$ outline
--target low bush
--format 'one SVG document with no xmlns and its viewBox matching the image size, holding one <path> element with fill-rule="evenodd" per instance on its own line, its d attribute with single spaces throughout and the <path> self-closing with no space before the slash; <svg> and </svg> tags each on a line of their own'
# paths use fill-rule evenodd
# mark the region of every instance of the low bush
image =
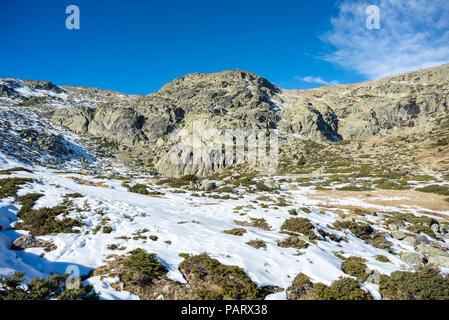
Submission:
<svg viewBox="0 0 449 320">
<path fill-rule="evenodd" d="M 242 299 L 247 300 L 262 299 L 264 295 L 264 290 L 256 285 L 242 269 L 236 266 L 230 266 L 221 264 L 218 260 L 210 258 L 207 254 L 186 257 L 184 261 L 179 264 L 179 270 L 190 279 L 194 278 L 201 283 L 197 284 L 198 289 L 195 293 L 197 299 L 218 300 L 224 299 L 229 300 L 233 300 Z"/>
<path fill-rule="evenodd" d="M 282 230 L 285 230 L 293 232 L 300 233 L 305 235 L 311 240 L 317 239 L 318 237 L 314 232 L 314 225 L 306 218 L 292 218 L 285 220 L 281 227 Z"/>
<path fill-rule="evenodd" d="M 33 171 L 32 170 L 21 167 L 15 167 L 17 168 L 13 168 L 4 170 L 0 170 L 0 175 L 10 175 L 14 172 L 20 172 L 20 171 L 24 172 L 33 173 Z"/>
<path fill-rule="evenodd" d="M 19 190 L 21 186 L 27 183 L 31 183 L 33 180 L 29 178 L 3 178 L 5 179 L 0 179 L 0 199 L 7 198 L 5 197 L 12 196 L 16 196 L 17 191 Z"/>
<path fill-rule="evenodd" d="M 246 231 L 244 228 L 234 228 L 232 229 L 223 231 L 224 233 L 233 235 L 238 236 L 243 236 L 243 234 L 247 232 Z"/>
<path fill-rule="evenodd" d="M 354 279 L 344 277 L 346 278 L 341 278 L 335 281 L 329 286 L 327 286 L 321 283 L 315 283 L 312 290 L 313 295 L 317 297 L 317 299 L 322 300 L 371 300 L 372 298 L 370 294 L 362 289 L 360 287 L 359 283 Z"/>
<path fill-rule="evenodd" d="M 147 190 L 147 186 L 142 184 L 136 184 L 128 188 L 131 192 L 140 194 L 147 195 L 149 194 L 149 191 Z"/>
<path fill-rule="evenodd" d="M 449 300 L 449 275 L 444 276 L 440 274 L 438 269 L 429 265 L 423 267 L 416 272 L 394 271 L 390 276 L 382 275 L 380 276 L 379 291 L 383 299 L 394 300 Z"/>
<path fill-rule="evenodd" d="M 374 190 L 369 186 L 365 185 L 360 186 L 354 185 L 349 185 L 345 186 L 342 187 L 336 189 L 338 190 L 343 191 L 370 191 Z"/>
<path fill-rule="evenodd" d="M 441 185 L 430 185 L 425 187 L 416 189 L 418 191 L 429 193 L 433 193 L 446 196 L 449 196 L 449 187 Z"/>
<path fill-rule="evenodd" d="M 266 248 L 266 245 L 264 241 L 262 240 L 251 240 L 247 242 L 247 244 L 257 249 L 262 248 Z"/>
<path fill-rule="evenodd" d="M 287 288 L 286 292 L 288 300 L 298 300 L 317 299 L 310 294 L 313 288 L 313 284 L 308 276 L 302 273 L 299 273 L 292 282 L 291 286 Z"/>
<path fill-rule="evenodd" d="M 387 241 L 383 235 L 379 233 L 374 231 L 374 230 L 369 224 L 363 223 L 358 223 L 354 221 L 336 221 L 333 225 L 337 230 L 346 229 L 350 230 L 357 238 L 361 239 L 377 248 L 383 249 L 387 249 L 391 247 L 392 243 Z"/>
<path fill-rule="evenodd" d="M 341 267 L 342 271 L 349 275 L 353 276 L 357 278 L 361 281 L 363 282 L 367 280 L 368 275 L 367 271 L 368 269 L 365 264 L 366 260 L 360 257 L 352 256 L 350 257 L 345 259 L 342 264 Z"/>
<path fill-rule="evenodd" d="M 268 224 L 264 218 L 256 218 L 250 217 L 250 222 L 244 221 L 234 220 L 234 222 L 238 225 L 242 226 L 246 226 L 258 228 L 263 230 L 267 230 L 267 231 L 271 230 L 271 228 Z"/>
<path fill-rule="evenodd" d="M 126 267 L 126 272 L 122 276 L 123 281 L 128 282 L 128 281 L 137 280 L 141 282 L 145 282 L 149 281 L 152 282 L 156 278 L 165 275 L 168 271 L 164 264 L 163 264 L 157 259 L 156 255 L 152 253 L 148 253 L 143 250 L 139 248 L 129 252 L 129 256 L 121 263 Z"/>
<path fill-rule="evenodd" d="M 16 229 L 23 230 L 29 230 L 33 236 L 61 233 L 69 233 L 78 232 L 76 229 L 74 232 L 73 228 L 83 226 L 80 220 L 70 218 L 56 219 L 57 216 L 67 214 L 69 209 L 66 205 L 62 204 L 58 206 L 50 208 L 45 207 L 39 209 L 33 210 L 34 203 L 42 196 L 42 194 L 33 193 L 24 195 L 25 196 L 16 197 L 16 201 L 23 205 L 16 215 L 24 222 L 18 222 L 15 226 Z"/>
<path fill-rule="evenodd" d="M 93 290 L 93 286 L 83 284 L 81 281 L 79 288 L 67 288 L 66 286 L 67 274 L 55 274 L 44 279 L 34 278 L 26 287 L 23 285 L 25 272 L 15 272 L 11 278 L 6 278 L 0 277 L 0 300 L 51 300 L 55 299 L 60 300 L 95 300 L 99 298 L 97 293 Z"/>
<path fill-rule="evenodd" d="M 382 255 L 377 255 L 376 258 L 376 260 L 381 262 L 386 263 L 390 262 L 390 261 L 386 256 Z"/>
<path fill-rule="evenodd" d="M 282 240 L 278 240 L 277 242 L 279 247 L 285 247 L 299 249 L 304 249 L 308 247 L 309 246 L 307 242 L 301 239 L 297 236 L 292 235 Z"/>
</svg>

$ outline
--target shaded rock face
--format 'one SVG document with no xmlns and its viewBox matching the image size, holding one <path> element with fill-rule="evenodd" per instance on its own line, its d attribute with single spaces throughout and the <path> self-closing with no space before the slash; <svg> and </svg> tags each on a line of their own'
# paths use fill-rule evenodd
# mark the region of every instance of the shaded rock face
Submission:
<svg viewBox="0 0 449 320">
<path fill-rule="evenodd" d="M 187 118 L 194 119 L 198 116 L 206 117 L 216 125 L 237 125 L 261 128 L 274 128 L 276 124 L 276 118 L 269 98 L 280 90 L 264 79 L 248 72 L 240 71 L 231 71 L 214 74 L 194 74 L 181 77 L 166 85 L 156 93 L 140 98 L 134 105 L 103 105 L 95 109 L 87 108 L 72 108 L 57 110 L 51 115 L 51 121 L 79 133 L 87 133 L 130 145 L 135 145 L 143 141 L 156 139 L 171 133 L 174 129 L 182 126 Z M 228 115 L 232 111 L 232 116 Z"/>
<path fill-rule="evenodd" d="M 289 133 L 298 134 L 306 138 L 316 141 L 341 141 L 342 139 L 338 131 L 338 118 L 334 111 L 327 105 L 314 101 L 308 101 L 300 98 L 299 100 L 294 102 L 294 106 L 290 108 L 282 109 L 280 113 L 282 120 L 280 126 L 282 129 Z"/>
<path fill-rule="evenodd" d="M 31 129 L 24 129 L 19 132 L 20 136 L 25 140 L 25 144 L 27 144 L 31 146 L 35 146 L 40 149 L 45 150 L 58 155 L 66 155 L 68 151 L 65 144 L 65 140 L 53 134 L 49 134 Z"/>
<path fill-rule="evenodd" d="M 304 103 L 313 105 L 318 103 L 331 108 L 339 119 L 337 132 L 345 140 L 362 140 L 370 138 L 381 133 L 387 136 L 390 129 L 401 128 L 416 128 L 417 132 L 425 130 L 429 127 L 429 118 L 435 115 L 447 113 L 449 104 L 449 64 L 439 67 L 405 74 L 385 79 L 358 84 L 329 87 L 301 91 L 289 90 L 284 92 L 290 100 L 300 100 Z M 304 111 L 294 108 L 290 108 L 296 116 Z"/>
<path fill-rule="evenodd" d="M 134 104 L 104 104 L 95 108 L 85 107 L 74 107 L 54 110 L 49 116 L 53 123 L 66 127 L 75 132 L 104 138 L 122 145 L 138 150 L 144 150 L 149 152 L 149 156 L 157 159 L 159 172 L 168 176 L 180 176 L 190 174 L 206 174 L 222 168 L 229 164 L 224 158 L 213 164 L 188 162 L 181 165 L 173 164 L 168 153 L 175 143 L 170 140 L 170 134 L 179 128 L 191 133 L 194 121 L 202 121 L 207 128 L 268 130 L 276 128 L 278 120 L 274 104 L 270 99 L 281 90 L 260 76 L 244 71 L 236 70 L 210 74 L 204 74 L 196 73 L 179 78 L 167 84 L 156 93 L 141 97 Z"/>
<path fill-rule="evenodd" d="M 24 80 L 25 85 L 32 89 L 41 90 L 51 91 L 55 93 L 63 93 L 64 91 L 63 89 L 59 87 L 48 81 L 32 80 Z"/>
<path fill-rule="evenodd" d="M 15 94 L 13 89 L 12 89 L 6 85 L 0 85 L 0 96 L 5 97 L 14 97 L 18 95 L 16 94 Z"/>
</svg>

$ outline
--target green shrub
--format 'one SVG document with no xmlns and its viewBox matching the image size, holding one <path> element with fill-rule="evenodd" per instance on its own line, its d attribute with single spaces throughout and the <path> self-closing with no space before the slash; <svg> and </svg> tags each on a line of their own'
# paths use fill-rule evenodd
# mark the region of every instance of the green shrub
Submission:
<svg viewBox="0 0 449 320">
<path fill-rule="evenodd" d="M 407 230 L 416 233 L 424 233 L 435 239 L 436 237 L 435 233 L 431 230 L 430 225 L 438 223 L 434 218 L 425 216 L 416 216 L 412 214 L 406 213 L 401 213 L 393 212 L 391 214 L 392 218 L 391 222 L 397 222 L 402 223 L 407 222 L 411 224 L 407 226 Z"/>
<path fill-rule="evenodd" d="M 122 275 L 122 280 L 126 282 L 132 281 L 136 279 L 144 283 L 147 282 L 151 282 L 155 279 L 166 274 L 168 271 L 164 264 L 163 264 L 157 259 L 155 254 L 146 252 L 139 248 L 129 252 L 129 256 L 125 260 L 120 263 L 126 266 L 126 271 L 124 275 Z"/>
<path fill-rule="evenodd" d="M 305 235 L 311 240 L 317 239 L 318 237 L 314 232 L 314 225 L 306 218 L 292 218 L 285 220 L 281 227 L 282 230 L 286 230 L 288 231 L 300 233 Z"/>
<path fill-rule="evenodd" d="M 440 274 L 437 268 L 428 265 L 423 267 L 416 272 L 395 271 L 389 276 L 381 275 L 379 286 L 379 291 L 383 299 L 396 300 L 449 300 L 449 276 L 444 276 Z"/>
<path fill-rule="evenodd" d="M 399 184 L 393 181 L 389 181 L 381 180 L 383 181 L 379 181 L 375 184 L 376 188 L 390 190 L 406 190 L 411 189 L 411 187 L 405 184 Z"/>
<path fill-rule="evenodd" d="M 365 223 L 358 223 L 354 221 L 335 221 L 334 226 L 337 230 L 346 229 L 350 230 L 357 238 L 361 239 L 377 248 L 383 249 L 387 249 L 391 247 L 392 243 L 386 241 L 385 237 L 381 234 L 374 231 L 370 225 Z"/>
<path fill-rule="evenodd" d="M 71 194 L 67 194 L 63 197 L 68 198 L 82 198 L 83 196 L 82 194 L 78 193 L 69 193 Z"/>
<path fill-rule="evenodd" d="M 179 264 L 179 269 L 184 275 L 188 274 L 190 278 L 194 278 L 203 283 L 195 293 L 197 299 L 219 300 L 223 299 L 230 300 L 248 300 L 261 299 L 264 295 L 264 290 L 256 285 L 241 268 L 234 266 L 222 265 L 218 260 L 210 258 L 207 254 L 186 257 L 184 261 Z"/>
<path fill-rule="evenodd" d="M 342 264 L 341 267 L 342 271 L 349 275 L 353 276 L 357 278 L 361 281 L 363 282 L 367 280 L 368 275 L 367 271 L 368 269 L 365 264 L 366 260 L 360 257 L 352 256 L 350 257 L 345 259 Z"/>
<path fill-rule="evenodd" d="M 339 278 L 341 279 L 334 281 L 329 287 L 321 283 L 315 283 L 313 286 L 312 293 L 320 300 L 370 300 L 372 299 L 371 295 L 367 292 L 361 289 L 357 281 L 351 278 Z"/>
<path fill-rule="evenodd" d="M 108 226 L 104 226 L 102 231 L 107 234 L 112 232 L 113 231 L 112 227 Z"/>
<path fill-rule="evenodd" d="M 376 258 L 376 260 L 381 262 L 386 263 L 390 262 L 390 261 L 386 256 L 382 255 L 377 255 Z"/>
<path fill-rule="evenodd" d="M 436 236 L 432 229 L 425 225 L 415 224 L 417 225 L 413 225 L 407 226 L 407 230 L 411 232 L 419 234 L 419 233 L 423 233 L 435 239 L 436 239 Z"/>
<path fill-rule="evenodd" d="M 433 193 L 446 196 L 449 196 L 449 187 L 441 185 L 431 185 L 426 187 L 415 189 L 418 191 L 429 193 Z"/>
<path fill-rule="evenodd" d="M 288 287 L 286 291 L 287 293 L 287 299 L 290 300 L 304 300 L 308 298 L 317 298 L 310 295 L 313 288 L 313 284 L 308 276 L 302 273 L 299 273 L 295 278 L 292 283 L 290 287 Z"/>
<path fill-rule="evenodd" d="M 18 172 L 20 171 L 24 172 L 33 173 L 33 171 L 32 170 L 21 167 L 15 167 L 17 168 L 13 168 L 4 170 L 0 170 L 0 175 L 10 175 L 14 172 Z"/>
<path fill-rule="evenodd" d="M 33 207 L 35 203 L 39 198 L 43 196 L 43 194 L 34 193 L 30 193 L 23 196 L 19 196 L 15 198 L 15 201 L 21 204 L 22 206 L 17 215 L 19 218 L 24 219 L 25 217 L 26 212 L 29 212 Z"/>
<path fill-rule="evenodd" d="M 337 190 L 344 191 L 371 191 L 374 190 L 370 187 L 366 185 L 359 186 L 355 185 L 349 185 L 338 188 L 337 189 Z"/>
<path fill-rule="evenodd" d="M 318 229 L 318 232 L 322 237 L 324 240 L 327 236 L 330 240 L 337 242 L 340 242 L 341 240 L 341 239 L 332 233 L 328 233 L 322 229 Z"/>
<path fill-rule="evenodd" d="M 369 239 L 371 235 L 372 235 L 374 231 L 371 227 L 370 225 L 363 223 L 359 223 L 352 221 L 335 221 L 334 226 L 337 230 L 346 229 L 350 230 L 355 236 L 363 240 Z"/>
<path fill-rule="evenodd" d="M 302 240 L 297 236 L 292 235 L 284 239 L 280 240 L 277 241 L 279 247 L 285 247 L 299 249 L 304 249 L 308 247 L 309 246 L 307 242 L 303 240 Z"/>
<path fill-rule="evenodd" d="M 162 185 L 166 184 L 171 187 L 174 188 L 179 188 L 189 186 L 191 182 L 195 182 L 200 181 L 198 177 L 194 175 L 187 175 L 182 177 L 174 179 L 167 179 L 161 180 L 157 182 L 158 185 Z"/>
<path fill-rule="evenodd" d="M 233 235 L 238 236 L 243 236 L 243 234 L 247 232 L 246 231 L 244 228 L 234 228 L 232 229 L 223 231 L 224 233 Z"/>
<path fill-rule="evenodd" d="M 23 222 L 16 223 L 15 228 L 19 230 L 29 230 L 32 234 L 36 236 L 59 233 L 67 233 L 78 232 L 73 230 L 73 228 L 82 226 L 81 221 L 70 218 L 56 219 L 57 216 L 67 214 L 68 210 L 67 206 L 61 205 L 51 208 L 46 207 L 34 210 L 32 208 L 36 200 L 43 196 L 43 194 L 28 194 L 24 196 L 16 197 L 16 199 L 22 206 L 17 215 Z"/>
<path fill-rule="evenodd" d="M 146 195 L 150 194 L 149 193 L 147 189 L 147 186 L 142 184 L 136 184 L 128 188 L 131 192 Z"/>
<path fill-rule="evenodd" d="M 27 183 L 31 183 L 33 180 L 29 178 L 3 178 L 5 179 L 0 179 L 0 199 L 7 198 L 5 197 L 12 196 L 16 196 L 17 191 L 19 190 L 21 186 Z"/>
<path fill-rule="evenodd" d="M 264 218 L 254 218 L 252 217 L 250 218 L 251 222 L 251 226 L 264 230 L 268 230 L 267 231 L 271 230 L 271 228 L 268 224 Z"/>
<path fill-rule="evenodd" d="M 309 214 L 313 212 L 308 208 L 306 207 L 302 207 L 299 209 L 305 213 Z"/>
<path fill-rule="evenodd" d="M 95 300 L 99 298 L 97 293 L 93 290 L 93 286 L 83 284 L 81 281 L 79 289 L 70 289 L 66 287 L 67 274 L 55 274 L 44 279 L 34 278 L 24 289 L 23 282 L 24 272 L 15 272 L 12 278 L 6 278 L 0 277 L 0 300 L 51 300 L 55 299 L 60 300 Z"/>
<path fill-rule="evenodd" d="M 262 248 L 266 248 L 266 245 L 264 241 L 262 240 L 251 240 L 247 242 L 247 244 L 257 249 Z"/>
</svg>

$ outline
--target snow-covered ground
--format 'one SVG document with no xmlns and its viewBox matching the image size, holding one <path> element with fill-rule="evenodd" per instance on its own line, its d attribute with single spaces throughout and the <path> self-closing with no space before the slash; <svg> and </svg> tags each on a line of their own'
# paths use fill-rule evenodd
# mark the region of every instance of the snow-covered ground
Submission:
<svg viewBox="0 0 449 320">
<path fill-rule="evenodd" d="M 132 193 L 122 185 L 122 181 L 101 179 L 73 174 L 57 174 L 41 168 L 33 173 L 16 172 L 10 176 L 33 178 L 35 182 L 27 184 L 17 194 L 40 193 L 45 195 L 36 202 L 35 208 L 55 206 L 62 201 L 64 194 L 79 193 L 84 196 L 72 200 L 81 210 L 72 212 L 66 217 L 81 218 L 85 224 L 78 234 L 62 234 L 39 237 L 51 241 L 58 247 L 54 251 L 46 252 L 41 248 L 32 248 L 21 251 L 8 250 L 12 242 L 27 232 L 10 229 L 18 221 L 16 214 L 20 207 L 11 197 L 0 200 L 0 221 L 3 230 L 0 234 L 0 275 L 7 276 L 14 271 L 26 271 L 26 281 L 36 276 L 43 277 L 55 272 L 64 273 L 69 265 L 76 265 L 85 276 L 92 269 L 105 265 L 106 256 L 118 252 L 107 249 L 110 244 L 127 247 L 120 254 L 137 248 L 156 253 L 169 270 L 168 277 L 181 282 L 186 282 L 177 267 L 182 260 L 180 253 L 199 254 L 205 252 L 224 264 L 240 266 L 258 285 L 275 285 L 286 289 L 298 273 L 306 273 L 312 280 L 329 284 L 344 274 L 341 269 L 341 261 L 332 252 L 339 252 L 348 257 L 353 255 L 365 258 L 370 269 L 386 274 L 409 267 L 397 256 L 372 246 L 350 234 L 327 228 L 339 217 L 334 213 L 317 208 L 318 201 L 308 198 L 309 186 L 290 191 L 282 190 L 281 194 L 286 195 L 291 205 L 277 209 L 262 208 L 255 199 L 264 193 L 246 194 L 241 199 L 219 200 L 203 197 L 193 197 L 190 193 L 172 193 L 172 189 L 152 186 L 153 190 L 164 192 L 164 196 L 150 196 Z M 298 215 L 307 218 L 318 227 L 330 233 L 347 237 L 348 242 L 319 241 L 302 250 L 300 256 L 296 249 L 279 247 L 276 241 L 287 237 L 279 232 L 283 222 L 290 217 L 288 209 L 306 207 L 312 210 L 310 214 L 298 210 Z M 137 297 L 125 292 L 118 292 L 109 285 L 115 279 L 95 277 L 87 280 L 106 299 L 129 299 Z M 247 232 L 241 237 L 223 233 L 223 231 L 237 227 L 234 220 L 248 221 L 250 217 L 264 218 L 271 227 L 270 231 L 246 226 Z M 145 234 L 158 236 L 157 241 L 148 240 L 134 240 L 132 234 L 141 229 L 149 229 Z M 96 183 L 103 182 L 110 187 L 89 186 L 78 183 L 71 177 L 79 177 Z M 105 218 L 112 229 L 112 233 L 92 232 L 95 227 L 101 225 Z M 5 157 L 0 157 L 0 170 L 20 165 Z M 265 240 L 266 248 L 257 249 L 246 244 L 250 240 Z M 376 255 L 386 255 L 391 262 L 383 263 L 376 260 Z M 365 288 L 378 297 L 376 285 L 370 285 Z M 266 298 L 285 299 L 285 291 Z M 235 212 L 234 207 L 254 205 L 254 209 L 245 209 Z M 148 178 L 142 178 L 134 181 L 150 185 Z M 360 207 L 367 206 L 362 201 L 354 199 L 355 204 Z M 395 244 L 395 248 L 413 251 L 413 247 L 405 248 Z M 132 237 L 128 240 L 117 239 L 122 236 Z"/>
</svg>

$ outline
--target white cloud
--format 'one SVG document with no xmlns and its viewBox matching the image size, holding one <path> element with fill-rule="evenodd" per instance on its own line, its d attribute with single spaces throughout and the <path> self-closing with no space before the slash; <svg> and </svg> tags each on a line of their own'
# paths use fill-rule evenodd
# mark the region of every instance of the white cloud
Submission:
<svg viewBox="0 0 449 320">
<path fill-rule="evenodd" d="M 324 80 L 320 77 L 311 76 L 307 76 L 305 77 L 295 77 L 296 80 L 298 80 L 309 83 L 312 83 L 326 85 L 339 85 L 338 81 L 326 81 Z"/>
<path fill-rule="evenodd" d="M 322 36 L 323 40 L 334 47 L 333 52 L 321 58 L 354 71 L 371 79 L 376 79 L 414 70 L 431 67 L 449 62 L 449 8 L 447 0 L 380 0 L 368 2 L 353 0 L 345 0 L 338 3 L 339 14 L 331 19 L 332 30 Z M 365 12 L 366 6 L 376 4 L 380 9 L 380 30 L 368 30 L 365 23 L 367 16 Z"/>
</svg>

